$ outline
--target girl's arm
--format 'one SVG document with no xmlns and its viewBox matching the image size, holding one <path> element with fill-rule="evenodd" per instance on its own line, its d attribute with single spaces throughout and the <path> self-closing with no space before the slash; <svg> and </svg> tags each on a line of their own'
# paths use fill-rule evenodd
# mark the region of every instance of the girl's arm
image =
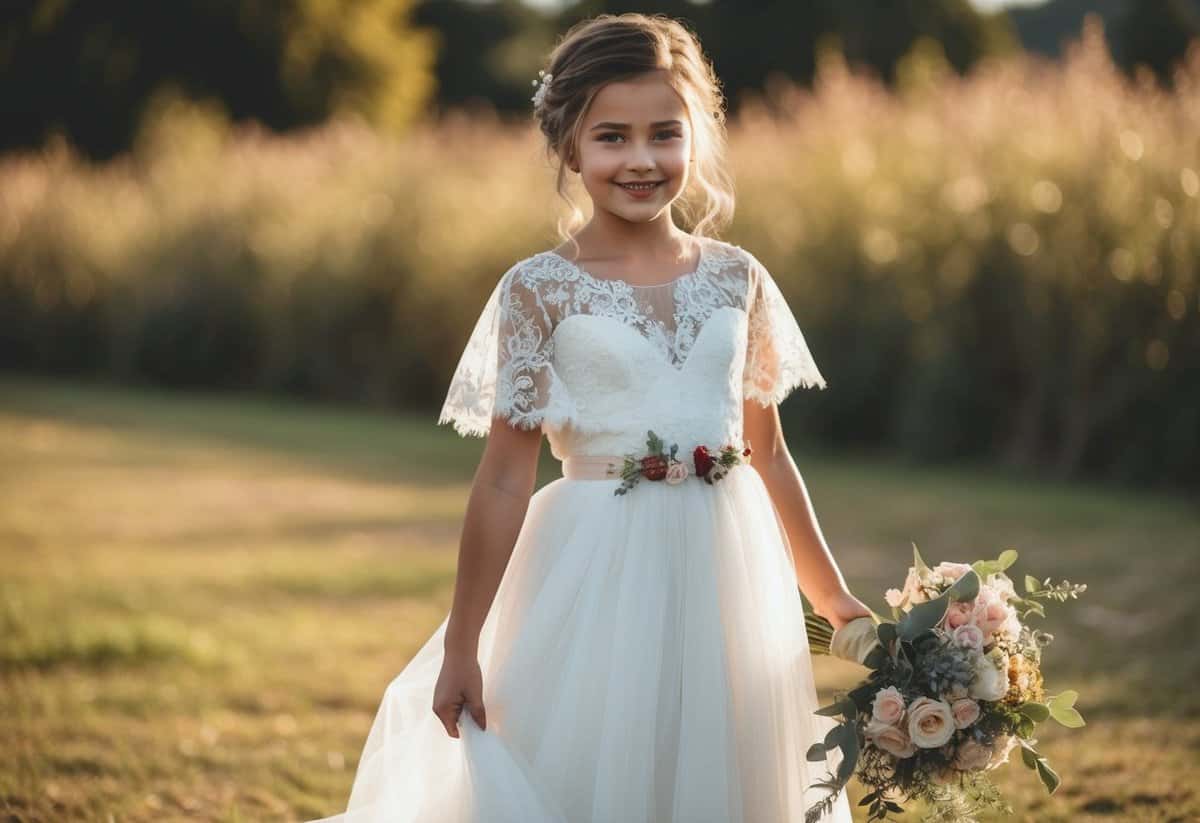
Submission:
<svg viewBox="0 0 1200 823">
<path fill-rule="evenodd" d="M 444 640 L 445 651 L 473 656 L 477 653 L 479 635 L 508 563 L 523 522 L 534 487 L 542 433 L 540 429 L 525 430 L 510 425 L 501 418 L 494 418 L 484 451 L 474 477 L 466 510 L 460 543 L 454 598 Z"/>
<path fill-rule="evenodd" d="M 791 555 L 798 585 L 813 606 L 813 610 L 838 629 L 857 616 L 869 616 L 872 612 L 850 592 L 820 530 L 805 485 L 786 445 L 776 403 L 764 408 L 753 400 L 747 398 L 744 402 L 743 435 L 752 445 L 751 464 L 760 474 L 775 506 Z"/>
</svg>

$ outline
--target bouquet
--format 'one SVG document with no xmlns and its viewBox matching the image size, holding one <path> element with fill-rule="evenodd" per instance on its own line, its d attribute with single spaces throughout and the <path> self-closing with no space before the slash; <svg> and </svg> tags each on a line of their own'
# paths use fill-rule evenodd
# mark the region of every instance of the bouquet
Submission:
<svg viewBox="0 0 1200 823">
<path fill-rule="evenodd" d="M 1025 765 L 1036 771 L 1050 794 L 1059 786 L 1060 778 L 1036 748 L 1036 725 L 1050 718 L 1069 728 L 1085 725 L 1074 705 L 1078 695 L 1073 689 L 1047 696 L 1041 671 L 1041 651 L 1054 637 L 1025 623 L 1031 615 L 1045 616 L 1043 601 L 1066 601 L 1084 591 L 1087 586 L 1025 577 L 1022 597 L 1005 571 L 1017 560 L 1017 551 L 1007 549 L 995 560 L 982 560 L 969 564 L 945 562 L 929 568 L 914 545 L 914 561 L 902 589 L 889 589 L 885 596 L 895 622 L 862 616 L 833 632 L 829 622 L 812 613 L 805 616 L 813 653 L 829 653 L 862 663 L 872 671 L 864 681 L 816 712 L 842 721 L 806 753 L 810 761 L 824 761 L 828 752 L 840 748 L 843 757 L 836 772 L 813 784 L 829 793 L 806 812 L 806 823 L 819 821 L 854 774 L 869 791 L 859 804 L 869 806 L 868 820 L 880 820 L 903 810 L 899 801 L 925 800 L 931 810 L 925 821 L 968 821 L 985 807 L 1012 813 L 987 773 L 1005 762 L 1016 746 Z"/>
</svg>

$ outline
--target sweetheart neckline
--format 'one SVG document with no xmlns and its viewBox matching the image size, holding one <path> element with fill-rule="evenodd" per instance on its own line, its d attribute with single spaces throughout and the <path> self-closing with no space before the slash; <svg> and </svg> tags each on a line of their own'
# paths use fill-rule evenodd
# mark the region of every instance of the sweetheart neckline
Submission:
<svg viewBox="0 0 1200 823">
<path fill-rule="evenodd" d="M 599 315 L 582 312 L 569 315 L 558 322 L 551 332 L 549 338 L 552 342 L 564 324 L 575 318 L 592 318 L 612 322 L 630 333 L 639 340 L 653 352 L 661 363 L 676 372 L 683 372 L 692 359 L 692 354 L 699 344 L 702 337 L 716 314 L 726 310 L 732 310 L 748 318 L 747 312 L 742 307 L 731 305 L 725 305 L 714 309 L 703 322 L 683 360 L 677 366 L 669 361 L 659 349 L 644 335 L 628 324 L 616 318 L 605 315 Z"/>
</svg>

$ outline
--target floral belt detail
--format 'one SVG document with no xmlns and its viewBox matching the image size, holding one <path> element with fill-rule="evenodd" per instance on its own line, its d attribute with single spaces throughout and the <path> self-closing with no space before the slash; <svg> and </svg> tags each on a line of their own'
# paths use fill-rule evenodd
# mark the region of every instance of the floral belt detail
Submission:
<svg viewBox="0 0 1200 823">
<path fill-rule="evenodd" d="M 666 452 L 662 439 L 650 429 L 647 433 L 647 452 L 640 455 L 625 455 L 621 469 L 611 466 L 606 470 L 608 475 L 620 475 L 622 482 L 613 495 L 624 494 L 643 478 L 653 481 L 664 481 L 674 486 L 693 476 L 700 478 L 710 485 L 724 477 L 734 465 L 749 464 L 752 452 L 749 441 L 745 441 L 744 448 L 740 450 L 732 444 L 723 445 L 714 456 L 705 445 L 699 445 L 693 450 L 691 463 L 677 459 L 678 445 L 673 443 Z"/>
</svg>

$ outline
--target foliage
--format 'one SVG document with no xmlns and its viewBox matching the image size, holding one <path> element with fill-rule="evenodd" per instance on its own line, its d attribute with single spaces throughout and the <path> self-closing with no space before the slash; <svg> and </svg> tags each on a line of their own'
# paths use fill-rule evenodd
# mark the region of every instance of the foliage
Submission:
<svg viewBox="0 0 1200 823">
<path fill-rule="evenodd" d="M 817 823 L 855 775 L 869 791 L 859 804 L 868 806 L 868 820 L 882 820 L 903 810 L 898 801 L 924 800 L 931 809 L 925 821 L 974 821 L 976 812 L 992 809 L 1011 812 L 1011 808 L 990 782 L 986 773 L 1007 761 L 1010 749 L 1019 745 L 1023 762 L 1036 772 L 1051 795 L 1062 781 L 1035 745 L 1034 726 L 1050 718 L 1071 729 L 1086 725 L 1074 705 L 1079 694 L 1073 690 L 1045 696 L 1040 655 L 1049 638 L 1017 620 L 1018 596 L 1005 570 L 1017 560 L 1017 551 L 1008 548 L 995 560 L 978 560 L 971 564 L 943 563 L 931 570 L 914 544 L 913 559 L 903 590 L 889 589 L 888 598 L 898 622 L 875 624 L 878 646 L 861 660 L 870 671 L 864 680 L 815 713 L 840 720 L 806 756 L 821 763 L 832 750 L 841 750 L 837 771 L 812 784 L 827 793 L 806 811 L 806 822 Z M 1070 591 L 1073 598 L 1087 587 L 1063 585 L 1029 588 L 1032 593 Z"/>
<path fill-rule="evenodd" d="M 905 59 L 896 95 L 828 53 L 812 92 L 774 84 L 771 111 L 748 105 L 730 133 L 739 212 L 729 238 L 756 254 L 776 275 L 832 388 L 785 407 L 783 414 L 830 445 L 895 449 L 918 460 L 993 460 L 1063 476 L 1097 476 L 1141 484 L 1200 484 L 1200 385 L 1187 371 L 1200 357 L 1200 169 L 1192 136 L 1200 130 L 1200 58 L 1187 65 L 1175 92 L 1132 86 L 1115 70 L 1095 29 L 1059 67 L 1022 59 L 988 62 L 961 79 L 928 43 Z M 6 156 L 0 171 L 0 368 L 98 376 L 115 380 L 258 390 L 429 411 L 438 402 L 488 290 L 515 260 L 554 244 L 555 196 L 534 130 L 482 115 L 421 126 L 400 139 L 346 118 L 289 138 L 229 124 L 220 110 L 166 97 L 154 110 L 131 155 L 95 168 L 55 141 L 38 153 Z"/>
<path fill-rule="evenodd" d="M 6 102 L 6 127 L 0 138 L 0 150 L 37 145 L 47 134 L 61 133 L 90 158 L 108 159 L 130 148 L 145 112 L 159 95 L 192 97 L 225 111 L 234 120 L 251 118 L 277 130 L 313 125 L 339 113 L 355 112 L 387 133 L 405 130 L 424 110 L 433 89 L 434 42 L 430 32 L 413 27 L 409 20 L 411 0 L 249 0 L 173 0 L 169 4 L 125 1 L 99 3 L 26 0 L 3 5 L 0 18 L 0 95 Z"/>
</svg>

